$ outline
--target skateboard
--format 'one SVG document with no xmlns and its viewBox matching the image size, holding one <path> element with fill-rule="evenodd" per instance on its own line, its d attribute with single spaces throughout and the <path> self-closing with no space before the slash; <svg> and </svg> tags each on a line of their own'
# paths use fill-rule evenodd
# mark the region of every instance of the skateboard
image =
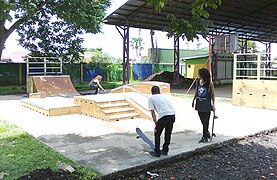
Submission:
<svg viewBox="0 0 277 180">
<path fill-rule="evenodd" d="M 215 111 L 213 111 L 213 116 L 212 127 L 212 131 L 210 141 L 212 141 L 213 137 L 216 137 L 216 134 L 214 132 L 214 123 L 215 119 L 219 118 L 215 115 Z"/>
<path fill-rule="evenodd" d="M 154 151 L 155 147 L 154 143 L 142 132 L 140 128 L 136 128 L 137 138 L 136 136 L 137 139 L 141 138 L 149 147 L 151 150 L 152 151 Z"/>
</svg>

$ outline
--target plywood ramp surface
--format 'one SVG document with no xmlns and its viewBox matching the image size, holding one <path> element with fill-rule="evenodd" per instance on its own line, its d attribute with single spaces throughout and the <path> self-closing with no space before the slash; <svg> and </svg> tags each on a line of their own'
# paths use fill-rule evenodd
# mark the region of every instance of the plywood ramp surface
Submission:
<svg viewBox="0 0 277 180">
<path fill-rule="evenodd" d="M 272 109 L 277 110 L 277 81 L 271 80 L 234 80 L 233 83 L 233 104 L 236 105 L 254 107 L 268 109 Z"/>
<path fill-rule="evenodd" d="M 45 92 L 46 94 L 46 96 L 57 96 L 62 95 L 66 96 L 70 95 L 74 96 L 75 95 L 79 95 L 79 94 L 74 87 L 71 81 L 70 76 L 66 75 L 62 75 L 64 76 L 33 76 L 32 81 L 33 79 L 33 92 Z"/>
</svg>

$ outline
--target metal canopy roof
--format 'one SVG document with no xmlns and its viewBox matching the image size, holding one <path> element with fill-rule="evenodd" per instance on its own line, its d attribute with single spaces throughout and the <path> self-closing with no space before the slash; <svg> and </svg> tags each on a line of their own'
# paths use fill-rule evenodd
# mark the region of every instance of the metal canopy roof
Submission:
<svg viewBox="0 0 277 180">
<path fill-rule="evenodd" d="M 264 42 L 277 43 L 277 0 L 222 0 L 222 4 L 215 10 L 211 10 L 209 19 L 213 21 L 213 25 L 209 27 L 210 34 L 238 34 L 240 38 Z M 170 21 L 166 18 L 169 13 L 175 13 L 178 17 L 187 18 L 191 17 L 191 3 L 195 0 L 176 0 L 169 3 L 163 8 L 161 12 L 156 12 L 151 8 L 147 6 L 147 0 L 130 0 L 104 19 L 106 19 L 106 24 L 122 26 L 126 25 L 127 20 L 130 27 L 163 31 Z"/>
</svg>

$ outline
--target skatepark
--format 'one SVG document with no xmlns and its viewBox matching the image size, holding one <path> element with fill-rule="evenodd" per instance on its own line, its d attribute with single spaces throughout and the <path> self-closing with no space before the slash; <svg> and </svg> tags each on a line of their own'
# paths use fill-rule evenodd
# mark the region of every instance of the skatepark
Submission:
<svg viewBox="0 0 277 180">
<path fill-rule="evenodd" d="M 154 124 L 151 120 L 139 117 L 126 118 L 122 120 L 109 121 L 96 118 L 91 115 L 83 113 L 75 113 L 63 115 L 46 115 L 33 108 L 25 108 L 21 102 L 25 102 L 29 99 L 33 99 L 37 101 L 46 99 L 47 98 L 28 98 L 20 96 L 3 96 L 0 100 L 0 110 L 1 118 L 6 120 L 20 127 L 41 141 L 72 160 L 86 167 L 98 170 L 101 174 L 106 175 L 114 172 L 133 169 L 141 167 L 151 163 L 157 163 L 161 160 L 165 160 L 176 155 L 181 155 L 198 149 L 220 144 L 225 141 L 277 127 L 277 122 L 274 118 L 277 114 L 276 110 L 263 109 L 239 106 L 235 106 L 230 103 L 231 99 L 217 96 L 217 87 L 216 90 L 216 113 L 218 118 L 215 122 L 215 127 L 214 131 L 217 135 L 212 142 L 204 144 L 199 144 L 198 141 L 201 136 L 202 128 L 197 113 L 191 106 L 191 99 L 187 98 L 180 98 L 167 93 L 167 95 L 174 104 L 176 111 L 176 121 L 174 125 L 169 154 L 168 156 L 159 158 L 153 158 L 148 156 L 149 148 L 142 140 L 136 138 L 136 133 L 135 129 L 138 127 L 153 141 L 153 134 Z M 73 97 L 65 97 L 59 96 L 56 102 L 52 102 L 50 106 L 71 102 L 73 104 Z M 108 97 L 116 96 L 116 94 L 107 94 Z M 94 96 L 104 98 L 103 94 Z M 132 97 L 137 96 L 133 92 Z M 88 99 L 94 99 L 90 95 Z M 225 94 L 219 91 L 218 94 Z M 82 98 L 85 96 L 77 96 Z"/>
</svg>

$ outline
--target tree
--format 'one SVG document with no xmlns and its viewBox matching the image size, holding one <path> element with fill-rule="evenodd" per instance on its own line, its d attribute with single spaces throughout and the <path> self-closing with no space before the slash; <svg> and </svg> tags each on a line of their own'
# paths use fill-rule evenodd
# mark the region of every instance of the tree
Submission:
<svg viewBox="0 0 277 180">
<path fill-rule="evenodd" d="M 110 82 L 111 81 L 120 81 L 122 80 L 123 66 L 121 61 L 123 60 L 121 58 L 117 59 L 113 57 L 106 53 L 103 53 L 101 48 L 98 48 L 94 49 L 89 49 L 85 50 L 88 52 L 92 52 L 93 54 L 90 61 L 87 66 L 90 68 L 96 67 L 101 68 L 102 72 L 106 74 Z"/>
<path fill-rule="evenodd" d="M 136 38 L 131 38 L 130 44 L 133 50 L 134 48 L 136 51 L 136 56 L 137 58 L 141 56 L 141 52 L 143 49 L 143 39 L 140 37 Z"/>
<path fill-rule="evenodd" d="M 256 53 L 260 52 L 258 50 L 258 49 L 257 45 L 255 41 L 247 41 L 247 52 Z"/>
<path fill-rule="evenodd" d="M 104 12 L 110 5 L 110 0 L 62 0 L 0 0 L 0 59 L 6 40 L 12 32 L 17 31 L 20 37 L 19 42 L 25 48 L 31 51 L 34 56 L 57 56 L 62 57 L 68 61 L 79 57 L 79 53 L 83 51 L 81 44 L 84 40 L 78 36 L 83 33 L 99 33 L 105 13 Z M 8 29 L 4 24 L 8 21 L 13 22 L 13 23 Z"/>
<path fill-rule="evenodd" d="M 168 32 L 167 36 L 169 37 L 173 37 L 173 36 L 185 38 L 189 41 L 193 40 L 194 38 L 198 39 L 198 38 L 197 34 L 201 34 L 204 38 L 208 35 L 209 31 L 208 32 L 208 27 L 212 22 L 208 20 L 209 16 L 209 14 L 207 10 L 209 8 L 215 9 L 221 4 L 221 0 L 194 0 L 191 5 L 192 9 L 191 10 L 191 15 L 190 19 L 186 19 L 181 17 L 177 17 L 176 14 L 168 14 L 168 16 L 167 16 L 171 21 L 171 23 L 164 29 Z M 148 6 L 152 7 L 157 11 L 162 11 L 162 9 L 167 3 L 171 3 L 171 0 L 148 0 Z"/>
</svg>

